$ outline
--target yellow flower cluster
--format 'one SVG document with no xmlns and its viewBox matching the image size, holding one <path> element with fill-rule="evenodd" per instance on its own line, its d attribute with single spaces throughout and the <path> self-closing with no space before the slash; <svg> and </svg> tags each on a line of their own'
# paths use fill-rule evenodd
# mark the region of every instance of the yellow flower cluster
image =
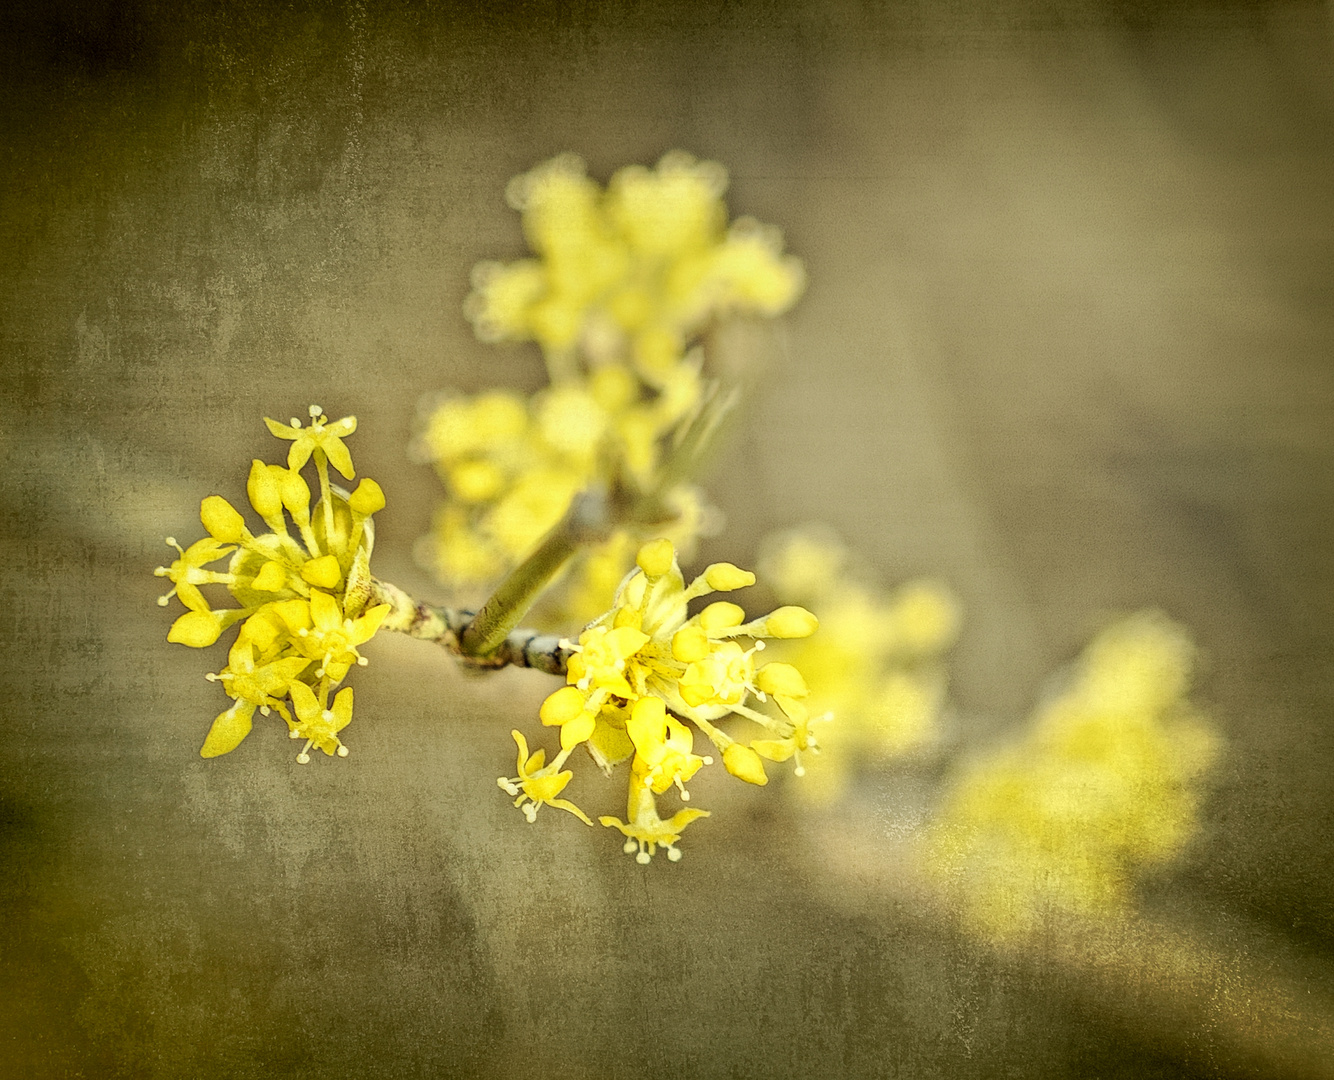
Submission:
<svg viewBox="0 0 1334 1080">
<path fill-rule="evenodd" d="M 504 391 L 444 400 L 433 408 L 418 447 L 446 482 L 448 497 L 418 548 L 418 559 L 445 584 L 465 588 L 492 582 L 527 555 L 564 513 L 577 493 L 593 485 L 642 493 L 651 489 L 666 446 L 699 411 L 704 394 L 698 352 L 690 349 L 713 319 L 734 311 L 776 316 L 793 304 L 804 284 L 800 261 L 782 254 L 780 234 L 745 218 L 728 227 L 725 172 L 719 165 L 671 152 L 652 170 L 633 165 L 617 172 L 605 190 L 587 176 L 578 157 L 564 154 L 511 181 L 508 200 L 520 212 L 535 259 L 479 264 L 465 309 L 482 340 L 536 340 L 544 350 L 554 384 L 529 400 Z M 636 537 L 622 528 L 602 544 L 583 551 L 567 571 L 563 591 L 549 594 L 537 618 L 549 622 L 586 621 L 607 608 L 636 548 Z M 716 515 L 691 485 L 654 492 L 676 520 L 663 534 L 688 551 Z"/>
<path fill-rule="evenodd" d="M 209 535 L 183 550 L 169 537 L 180 558 L 154 572 L 173 581 L 173 589 L 158 601 L 164 607 L 174 594 L 188 609 L 172 626 L 167 640 L 197 648 L 211 646 L 230 625 L 241 624 L 222 671 L 207 677 L 220 683 L 234 703 L 216 718 L 200 753 L 207 758 L 231 752 L 250 732 L 255 711 L 283 716 L 292 738 L 306 740 L 296 760 L 307 764 L 312 745 L 328 755 L 348 753 L 337 735 L 352 720 L 353 690 L 347 687 L 328 697 L 353 666 L 366 663 L 357 649 L 374 635 L 390 606 L 365 607 L 370 593 L 369 560 L 373 542 L 372 515 L 384 507 L 384 495 L 377 482 L 365 478 L 350 495 L 329 483 L 329 464 L 350 481 L 355 475 L 350 454 L 342 440 L 357 429 L 354 416 L 331 423 L 318 406 L 311 406 L 308 426 L 294 418 L 289 426 L 265 418 L 273 435 L 291 441 L 286 467 L 254 460 L 247 485 L 250 503 L 271 531 L 252 535 L 241 513 L 219 496 L 210 496 L 201 503 L 201 520 Z M 223 584 L 240 607 L 213 609 L 199 586 Z M 322 495 L 312 508 L 310 489 L 300 470 L 313 459 Z M 226 572 L 205 568 L 230 555 Z M 296 536 L 289 530 L 287 515 L 295 526 Z"/>
<path fill-rule="evenodd" d="M 813 708 L 835 712 L 840 722 L 822 737 L 820 758 L 799 791 L 809 801 L 826 803 L 840 796 L 859 763 L 880 764 L 927 744 L 934 737 L 947 683 L 942 655 L 956 640 L 960 620 L 957 602 L 942 584 L 926 580 L 912 581 L 889 593 L 857 583 L 846 571 L 847 550 L 830 535 L 814 527 L 778 535 L 766 543 L 760 569 L 780 600 L 815 605 L 821 613 L 821 632 L 817 637 L 776 647 L 775 655 L 799 665 L 808 680 Z"/>
<path fill-rule="evenodd" d="M 683 802 L 690 799 L 685 784 L 713 758 L 694 754 L 691 724 L 712 741 L 729 773 L 755 785 L 768 783 L 762 758 L 779 762 L 817 752 L 806 702 L 808 688 L 798 669 L 787 663 L 755 664 L 766 639 L 808 638 L 819 626 L 815 616 L 803 608 L 788 605 L 750 622 L 737 604 L 717 600 L 690 617 L 688 603 L 711 593 L 736 590 L 754 584 L 755 576 L 728 563 L 716 563 L 686 586 L 671 542 L 660 538 L 639 548 L 636 570 L 619 589 L 613 607 L 583 631 L 577 643 L 561 643 L 571 651 L 566 685 L 549 696 L 540 708 L 541 723 L 559 728 L 561 750 L 548 765 L 543 749 L 531 755 L 522 733 L 512 732 L 518 747 L 518 775 L 497 780 L 532 822 L 543 803 L 560 807 L 593 824 L 580 809 L 559 796 L 573 775 L 562 766 L 581 743 L 604 771 L 631 759 L 627 821 L 605 815 L 598 820 L 626 835 L 625 851 L 646 864 L 661 846 L 673 862 L 681 857 L 676 844 L 685 826 L 708 812 L 685 807 L 663 820 L 655 799 L 675 786 Z M 721 730 L 716 723 L 733 715 L 757 724 L 768 737 L 742 742 Z M 778 715 L 752 707 L 771 698 Z"/>
<path fill-rule="evenodd" d="M 541 391 L 530 400 L 505 390 L 442 401 L 431 413 L 419 445 L 444 479 L 451 497 L 437 509 L 433 532 L 419 543 L 418 557 L 439 579 L 460 587 L 492 581 L 525 556 L 545 533 L 560 520 L 578 491 L 614 475 L 641 489 L 648 486 L 660 462 L 663 439 L 700 405 L 701 383 L 696 365 L 683 362 L 665 375 L 658 390 L 647 395 L 634 375 L 621 366 L 602 367 L 588 377 L 566 381 Z M 605 542 L 581 553 L 570 574 L 562 609 L 547 615 L 582 624 L 606 608 L 634 553 L 634 539 L 622 528 Z M 685 547 L 692 543 L 709 513 L 697 488 L 679 484 L 666 499 L 678 516 L 668 535 Z"/>
<path fill-rule="evenodd" d="M 1028 733 L 1018 742 L 975 762 L 959 776 L 928 839 L 928 866 L 958 890 L 966 919 L 982 932 L 1004 937 L 1027 930 L 1049 906 L 1086 916 L 1111 915 L 1128 905 L 1135 870 L 1162 862 L 1179 852 L 1195 829 L 1200 779 L 1218 753 L 1219 739 L 1210 724 L 1187 700 L 1194 650 L 1187 631 L 1157 612 L 1142 612 L 1109 627 L 1085 651 L 1064 691 L 1037 711 Z"/>
<path fill-rule="evenodd" d="M 482 263 L 474 270 L 474 288 L 465 309 L 482 340 L 537 340 L 555 373 L 572 371 L 576 351 L 595 362 L 632 362 L 651 384 L 681 360 L 691 339 L 713 318 L 731 311 L 776 316 L 792 305 L 805 285 L 800 260 L 783 254 L 780 232 L 745 217 L 728 226 L 723 194 L 728 179 L 722 166 L 672 151 L 653 170 L 631 165 L 616 172 L 605 191 L 586 175 L 583 161 L 565 153 L 514 179 L 507 190 L 508 202 L 522 213 L 525 235 L 537 257 L 508 264 Z"/>
</svg>

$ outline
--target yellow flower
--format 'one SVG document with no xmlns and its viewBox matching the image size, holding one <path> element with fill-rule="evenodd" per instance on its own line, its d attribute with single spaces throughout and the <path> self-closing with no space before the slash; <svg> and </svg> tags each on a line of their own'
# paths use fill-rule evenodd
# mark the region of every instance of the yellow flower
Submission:
<svg viewBox="0 0 1334 1080">
<path fill-rule="evenodd" d="M 611 815 L 600 816 L 599 821 L 603 826 L 616 828 L 627 837 L 623 850 L 628 854 L 635 854 L 637 863 L 648 864 L 659 846 L 665 849 L 671 862 L 679 861 L 683 854 L 676 846 L 685 827 L 697 819 L 709 816 L 709 812 L 693 808 L 681 809 L 665 821 L 661 818 L 645 775 L 632 769 L 628 801 L 627 823 Z"/>
<path fill-rule="evenodd" d="M 576 494 L 593 485 L 641 490 L 651 485 L 672 432 L 700 403 L 702 390 L 697 366 L 683 363 L 659 389 L 649 391 L 622 366 L 603 367 L 586 379 L 574 379 L 537 393 L 529 402 L 504 392 L 443 400 L 433 408 L 416 449 L 433 462 L 448 491 L 448 502 L 436 512 L 434 532 L 419 546 L 418 557 L 444 583 L 459 587 L 488 583 L 521 560 L 564 515 Z M 628 530 L 618 529 L 605 542 L 579 554 L 567 571 L 562 588 L 546 598 L 536 615 L 539 625 L 580 625 L 607 608 L 633 557 L 634 542 Z M 661 494 L 663 503 L 678 514 L 668 534 L 685 547 L 710 526 L 710 512 L 695 489 L 683 484 Z"/>
<path fill-rule="evenodd" d="M 558 797 L 573 776 L 572 771 L 559 771 L 570 751 L 564 751 L 549 765 L 545 764 L 545 750 L 540 748 L 530 756 L 526 740 L 521 732 L 513 729 L 512 734 L 518 749 L 516 778 L 501 777 L 496 781 L 499 787 L 515 798 L 515 806 L 522 809 L 528 821 L 534 823 L 540 806 L 547 804 L 568 811 L 590 826 L 592 822 L 574 803 Z"/>
<path fill-rule="evenodd" d="M 1157 612 L 1142 612 L 1109 627 L 1089 645 L 1063 692 L 1038 710 L 1027 733 L 1019 740 L 969 764 L 955 780 L 925 848 L 929 868 L 958 890 L 967 920 L 984 933 L 1005 937 L 1030 929 L 1049 905 L 1087 916 L 1111 915 L 1129 905 L 1135 872 L 1177 854 L 1194 831 L 1201 777 L 1218 753 L 1219 736 L 1186 700 L 1194 649 L 1185 630 Z"/>
<path fill-rule="evenodd" d="M 210 646 L 231 624 L 242 623 L 223 670 L 208 677 L 219 683 L 235 703 L 217 717 L 200 752 L 205 758 L 229 753 L 250 733 L 254 712 L 278 711 L 307 746 L 297 758 L 305 764 L 311 744 L 331 755 L 342 748 L 336 734 L 351 720 L 351 690 L 335 694 L 331 709 L 321 705 L 354 665 L 365 663 L 358 648 L 372 637 L 389 609 L 387 604 L 365 610 L 370 590 L 369 560 L 373 543 L 372 515 L 384 507 L 384 493 L 374 480 L 364 479 L 350 495 L 331 487 L 326 464 L 331 463 L 348 479 L 354 475 L 350 454 L 341 440 L 357 427 L 353 416 L 332 423 L 313 405 L 309 428 L 266 421 L 275 435 L 293 440 L 286 467 L 253 461 L 247 485 L 250 502 L 271 531 L 253 535 L 239 512 L 220 496 L 210 496 L 201 503 L 201 521 L 210 535 L 183 550 L 170 538 L 180 558 L 154 572 L 171 580 L 175 588 L 158 602 L 177 596 L 188 609 L 173 625 L 167 639 L 194 647 Z M 241 606 L 213 609 L 201 587 L 223 586 Z M 313 458 L 321 496 L 312 513 L 310 489 L 298 470 Z M 226 571 L 204 568 L 228 557 Z M 296 720 L 282 700 L 290 696 Z"/>
<path fill-rule="evenodd" d="M 831 534 L 809 527 L 769 539 L 761 568 L 781 600 L 819 603 L 822 631 L 816 638 L 779 645 L 774 653 L 798 665 L 809 682 L 808 709 L 815 715 L 787 745 L 755 745 L 766 757 L 776 753 L 801 754 L 801 740 L 826 710 L 838 715 L 838 725 L 821 731 L 819 760 L 797 759 L 810 770 L 809 782 L 798 789 L 804 798 L 818 803 L 836 800 L 859 767 L 888 761 L 931 744 L 944 701 L 945 677 L 942 656 L 958 636 L 959 606 L 945 586 L 926 580 L 911 581 L 890 592 L 859 583 L 847 572 L 848 552 Z"/>
<path fill-rule="evenodd" d="M 331 706 L 326 707 L 328 684 L 322 684 L 320 697 L 306 683 L 294 682 L 289 688 L 297 719 L 289 721 L 291 739 L 306 739 L 305 743 L 297 758 L 298 762 L 304 764 L 309 762 L 308 750 L 313 745 L 329 756 L 347 757 L 349 749 L 337 738 L 337 733 L 351 722 L 353 707 L 353 689 L 349 687 L 341 690 L 335 695 Z"/>
<path fill-rule="evenodd" d="M 642 774 L 644 783 L 656 794 L 661 794 L 674 784 L 678 789 L 682 799 L 688 801 L 690 796 L 684 786 L 703 765 L 712 763 L 712 758 L 692 754 L 693 737 L 689 729 L 677 719 L 666 713 L 665 706 L 661 699 L 650 697 L 636 700 L 626 730 L 636 750 L 636 767 Z"/>
<path fill-rule="evenodd" d="M 288 454 L 288 469 L 299 471 L 314 454 L 322 454 L 347 479 L 353 479 L 355 474 L 350 454 L 341 439 L 356 431 L 356 417 L 347 417 L 331 424 L 319 406 L 311 405 L 309 411 L 310 421 L 308 427 L 302 428 L 299 418 L 292 418 L 290 427 L 265 417 L 265 422 L 272 434 L 283 439 L 294 440 Z"/>
<path fill-rule="evenodd" d="M 605 192 L 585 174 L 583 161 L 566 153 L 511 181 L 510 203 L 523 213 L 524 230 L 538 258 L 509 264 L 483 263 L 476 270 L 465 310 L 482 340 L 536 340 L 547 354 L 553 371 L 567 378 L 574 370 L 568 359 L 578 348 L 595 363 L 632 362 L 652 384 L 671 373 L 691 342 L 714 317 L 735 311 L 775 316 L 790 307 L 805 285 L 801 262 L 782 255 L 782 235 L 749 219 L 739 219 L 729 231 L 723 199 L 728 177 L 722 166 L 677 151 L 665 155 L 654 169 L 628 165 L 613 176 Z"/>
<path fill-rule="evenodd" d="M 726 562 L 713 564 L 687 586 L 671 542 L 661 538 L 639 548 L 636 571 L 621 584 L 612 607 L 582 632 L 577 643 L 568 641 L 567 685 L 550 694 L 540 710 L 543 724 L 560 728 L 562 753 L 548 770 L 562 766 L 573 748 L 583 743 L 603 771 L 631 758 L 628 824 L 610 816 L 599 819 L 628 836 L 626 851 L 636 851 L 642 863 L 663 846 L 674 861 L 681 856 L 675 846 L 683 827 L 703 813 L 684 809 L 665 820 L 659 815 L 655 798 L 675 788 L 684 802 L 690 798 L 685 784 L 714 757 L 694 754 L 694 728 L 703 733 L 719 750 L 727 772 L 753 785 L 768 783 L 761 754 L 779 762 L 795 756 L 801 772 L 801 753 L 817 751 L 803 699 L 808 691 L 801 673 L 789 663 L 756 665 L 766 639 L 806 637 L 815 631 L 818 620 L 804 608 L 788 606 L 749 621 L 740 605 L 718 600 L 691 617 L 689 603 L 713 592 L 737 590 L 755 583 L 754 575 Z M 768 736 L 748 745 L 721 729 L 719 722 L 739 720 L 757 724 Z M 773 701 L 777 714 L 756 707 Z M 737 638 L 750 638 L 754 643 L 746 649 Z"/>
</svg>

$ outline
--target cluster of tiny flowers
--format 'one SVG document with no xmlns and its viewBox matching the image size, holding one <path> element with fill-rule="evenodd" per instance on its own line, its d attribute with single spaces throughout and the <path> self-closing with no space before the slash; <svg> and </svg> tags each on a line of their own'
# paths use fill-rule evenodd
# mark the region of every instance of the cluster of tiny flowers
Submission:
<svg viewBox="0 0 1334 1080">
<path fill-rule="evenodd" d="M 492 582 L 523 558 L 564 513 L 577 492 L 594 485 L 655 495 L 674 520 L 659 531 L 686 552 L 719 518 L 697 489 L 682 482 L 663 492 L 653 485 L 666 446 L 698 412 L 704 394 L 698 341 L 715 319 L 735 312 L 775 317 L 791 306 L 804 286 L 801 262 L 783 254 L 780 234 L 747 218 L 728 225 L 723 167 L 677 152 L 666 155 L 654 170 L 635 165 L 618 170 L 605 190 L 586 175 L 583 161 L 566 153 L 512 180 L 507 192 L 537 258 L 478 265 L 465 309 L 482 341 L 537 341 L 545 354 L 554 384 L 528 400 L 505 391 L 447 399 L 433 406 L 417 448 L 439 471 L 449 493 L 418 547 L 418 558 L 442 583 L 465 590 Z M 636 538 L 622 530 L 580 554 L 537 614 L 540 623 L 583 622 L 607 607 L 634 554 Z"/>
<path fill-rule="evenodd" d="M 544 389 L 528 400 L 507 390 L 445 399 L 432 409 L 418 445 L 420 453 L 434 464 L 449 492 L 449 499 L 437 508 L 433 531 L 418 544 L 418 559 L 442 581 L 459 588 L 490 583 L 522 558 L 563 515 L 576 494 L 616 469 L 623 481 L 641 489 L 648 487 L 660 463 L 663 440 L 701 404 L 701 382 L 697 364 L 683 362 L 665 376 L 658 390 L 649 395 L 625 366 L 613 365 Z M 634 542 L 627 530 L 618 530 L 606 541 L 581 552 L 554 607 L 542 613 L 557 624 L 584 623 L 606 608 L 633 555 Z M 680 483 L 665 498 L 677 517 L 667 534 L 688 550 L 711 513 L 697 487 Z"/>
<path fill-rule="evenodd" d="M 374 635 L 390 606 L 365 607 L 370 593 L 369 561 L 373 542 L 372 516 L 386 504 L 380 486 L 365 478 L 350 495 L 333 488 L 327 471 L 330 464 L 348 481 L 355 477 L 351 455 L 342 440 L 357 429 L 354 416 L 331 423 L 318 406 L 310 406 L 310 423 L 265 421 L 273 435 L 291 441 L 286 467 L 254 460 L 246 487 L 250 502 L 270 531 L 253 535 L 240 512 L 218 495 L 202 500 L 200 518 L 209 535 L 182 550 L 172 537 L 166 542 L 178 550 L 180 558 L 154 572 L 173 581 L 173 590 L 158 600 L 164 607 L 174 594 L 188 609 L 172 626 L 167 640 L 197 648 L 211 646 L 229 626 L 241 624 L 224 669 L 206 677 L 219 683 L 234 703 L 214 720 L 200 753 L 211 758 L 234 750 L 251 731 L 254 713 L 276 711 L 286 722 L 292 739 L 305 741 L 296 760 L 307 764 L 311 747 L 344 757 L 348 751 L 337 735 L 352 719 L 353 691 L 347 687 L 330 696 L 352 667 L 366 662 L 357 649 Z M 199 586 L 222 584 L 240 606 L 213 609 Z M 300 470 L 313 459 L 318 476 L 321 499 L 312 507 L 310 489 Z M 229 560 L 225 571 L 205 569 L 224 558 Z"/>
<path fill-rule="evenodd" d="M 717 600 L 690 617 L 689 602 L 714 592 L 740 589 L 755 583 L 755 575 L 727 563 L 713 564 L 687 586 L 671 542 L 660 538 L 638 549 L 636 570 L 621 585 L 612 608 L 585 629 L 577 642 L 561 642 L 571 652 L 566 685 L 547 697 L 540 710 L 542 724 L 559 728 L 560 751 L 549 764 L 541 748 L 531 755 L 522 732 L 512 732 L 518 748 L 518 775 L 497 780 L 532 823 L 543 803 L 557 806 L 592 824 L 583 811 L 560 795 L 573 775 L 562 767 L 581 744 L 608 775 L 614 765 L 631 760 L 627 820 L 602 815 L 599 822 L 626 835 L 625 851 L 644 864 L 662 847 L 673 862 L 681 857 L 677 843 L 685 826 L 709 812 L 686 806 L 663 819 L 656 800 L 674 787 L 683 803 L 690 800 L 686 784 L 713 757 L 694 754 L 694 728 L 702 732 L 717 750 L 728 773 L 754 785 L 767 784 L 764 761 L 794 761 L 798 771 L 817 747 L 806 702 L 809 691 L 799 669 L 785 662 L 755 663 L 767 639 L 808 638 L 819 626 L 813 613 L 790 605 L 750 622 L 737 604 Z M 737 718 L 759 727 L 763 737 L 742 741 L 717 726 Z M 771 700 L 777 711 L 767 712 L 755 707 Z"/>
<path fill-rule="evenodd" d="M 1003 938 L 1028 930 L 1052 907 L 1084 916 L 1111 915 L 1127 907 L 1136 870 L 1166 861 L 1180 850 L 1195 830 L 1201 778 L 1217 755 L 1220 741 L 1211 725 L 1187 700 L 1194 649 L 1185 630 L 1158 612 L 1141 612 L 1107 628 L 1085 651 L 1065 689 L 1038 710 L 1026 737 L 971 764 L 956 780 L 927 842 L 928 866 L 955 889 L 966 919 L 982 932 Z"/>
<path fill-rule="evenodd" d="M 759 568 L 780 601 L 808 604 L 820 610 L 821 632 L 817 637 L 776 647 L 774 655 L 798 665 L 808 680 L 813 707 L 834 712 L 840 721 L 822 737 L 822 753 L 807 782 L 796 789 L 808 801 L 827 804 L 843 793 L 859 765 L 879 765 L 930 744 L 936 735 L 947 683 L 943 656 L 957 638 L 960 621 L 958 602 L 944 585 L 928 579 L 913 580 L 889 592 L 856 581 L 847 571 L 848 552 L 833 536 L 813 526 L 772 537 L 766 544 Z"/>
<path fill-rule="evenodd" d="M 506 190 L 509 203 L 522 213 L 525 235 L 537 257 L 506 264 L 483 262 L 474 271 L 474 289 L 465 309 L 483 340 L 536 340 L 553 363 L 553 371 L 570 367 L 566 359 L 577 351 L 594 362 L 630 361 L 651 383 L 681 360 L 691 339 L 714 317 L 733 312 L 775 316 L 788 309 L 801 293 L 805 278 L 800 260 L 782 254 L 782 234 L 747 217 L 728 225 L 724 195 L 727 173 L 717 162 L 700 162 L 680 151 L 665 155 L 654 170 L 631 165 L 616 172 L 605 191 L 586 175 L 583 161 L 566 153 L 514 179 Z"/>
</svg>

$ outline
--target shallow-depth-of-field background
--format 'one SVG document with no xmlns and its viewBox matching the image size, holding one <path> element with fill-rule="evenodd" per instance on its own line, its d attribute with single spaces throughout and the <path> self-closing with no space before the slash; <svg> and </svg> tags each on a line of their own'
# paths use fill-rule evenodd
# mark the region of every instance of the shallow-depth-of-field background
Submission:
<svg viewBox="0 0 1334 1080">
<path fill-rule="evenodd" d="M 783 2 L 546 5 L 157 3 L 24 6 L 5 14 L 0 269 L 0 640 L 0 1076 L 171 1077 L 1137 1077 L 1334 1075 L 1334 29 L 1324 4 Z M 1112 614 L 1157 605 L 1192 627 L 1206 660 L 1197 691 L 1227 742 L 1194 839 L 1177 863 L 1144 880 L 1134 934 L 1052 934 L 1019 954 L 980 943 L 903 883 L 889 853 L 920 811 L 922 775 L 865 785 L 832 814 L 701 775 L 696 798 L 716 814 L 687 833 L 682 863 L 636 866 L 610 834 L 551 812 L 530 828 L 494 785 L 551 681 L 530 671 L 466 678 L 434 646 L 380 634 L 358 679 L 350 758 L 298 766 L 280 724 L 270 720 L 228 757 L 203 762 L 196 751 L 223 698 L 201 675 L 223 661 L 165 643 L 169 617 L 156 605 L 165 534 L 193 540 L 202 495 L 242 498 L 250 457 L 280 458 L 260 418 L 356 413 L 356 464 L 385 487 L 374 569 L 425 596 L 439 595 L 410 555 L 440 488 L 406 453 L 423 395 L 541 383 L 536 349 L 480 345 L 460 311 L 473 263 L 524 252 L 505 181 L 560 150 L 580 152 L 597 178 L 677 147 L 728 166 L 731 210 L 777 224 L 808 269 L 809 291 L 769 340 L 770 368 L 705 484 L 729 521 L 702 554 L 750 565 L 765 532 L 819 518 L 837 528 L 885 583 L 927 573 L 952 583 L 965 613 L 950 684 L 960 738 L 983 743 L 1019 726 L 1045 681 Z M 596 813 L 621 813 L 621 786 L 581 777 L 581 801 Z"/>
</svg>

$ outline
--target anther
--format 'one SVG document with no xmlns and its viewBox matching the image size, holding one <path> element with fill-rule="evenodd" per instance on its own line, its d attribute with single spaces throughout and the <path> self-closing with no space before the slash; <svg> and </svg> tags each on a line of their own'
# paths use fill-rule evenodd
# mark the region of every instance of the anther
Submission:
<svg viewBox="0 0 1334 1080">
<path fill-rule="evenodd" d="M 682 857 L 682 852 L 677 848 L 673 846 L 668 846 L 667 849 L 668 860 L 674 863 L 679 861 Z"/>
<path fill-rule="evenodd" d="M 313 419 L 319 417 L 323 412 L 322 407 L 313 404 L 308 407 L 309 416 Z"/>
<path fill-rule="evenodd" d="M 349 754 L 349 748 L 341 744 L 338 747 L 336 752 L 338 757 L 346 758 Z"/>
</svg>

